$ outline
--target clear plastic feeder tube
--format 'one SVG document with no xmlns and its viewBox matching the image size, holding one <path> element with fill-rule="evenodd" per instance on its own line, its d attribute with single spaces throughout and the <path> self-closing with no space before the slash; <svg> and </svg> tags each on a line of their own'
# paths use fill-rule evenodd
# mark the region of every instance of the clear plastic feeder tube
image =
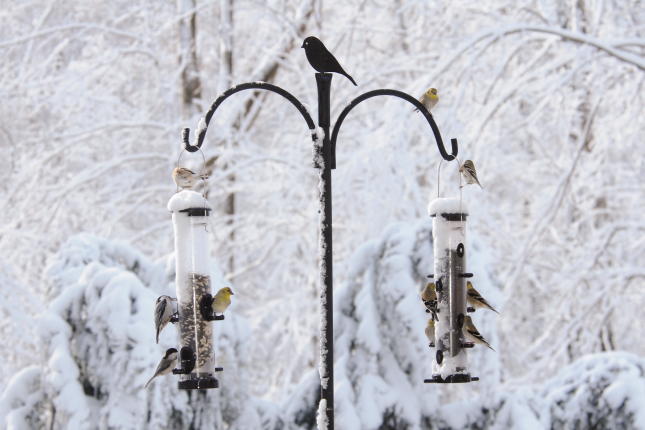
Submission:
<svg viewBox="0 0 645 430">
<path fill-rule="evenodd" d="M 217 388 L 217 381 L 213 375 L 215 363 L 212 326 L 212 322 L 206 321 L 203 317 L 200 304 L 203 297 L 211 292 L 209 233 L 207 229 L 210 206 L 200 193 L 188 190 L 182 190 L 171 198 L 168 207 L 172 212 L 175 238 L 176 287 L 179 320 L 178 327 L 179 353 L 180 357 L 178 367 L 187 373 L 180 374 L 179 388 L 191 389 Z"/>
<path fill-rule="evenodd" d="M 437 315 L 438 319 L 435 323 L 435 339 L 436 355 L 433 365 L 433 378 L 446 382 L 468 382 L 470 378 L 467 367 L 467 356 L 466 351 L 463 347 L 462 325 L 467 312 L 466 303 L 466 244 L 465 240 L 466 220 L 468 214 L 465 204 L 458 198 L 437 198 L 431 202 L 428 208 L 429 215 L 433 218 L 433 242 L 434 264 L 433 280 L 435 284 L 437 293 Z"/>
</svg>

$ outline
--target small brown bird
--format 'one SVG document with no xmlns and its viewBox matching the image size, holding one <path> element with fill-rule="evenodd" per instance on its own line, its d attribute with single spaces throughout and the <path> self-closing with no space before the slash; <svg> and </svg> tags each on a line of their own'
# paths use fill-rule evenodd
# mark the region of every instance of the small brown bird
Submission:
<svg viewBox="0 0 645 430">
<path fill-rule="evenodd" d="M 424 106 L 429 111 L 435 107 L 439 100 L 438 92 L 436 88 L 430 88 L 418 99 Z M 415 109 L 415 112 L 419 110 L 420 109 Z"/>
<path fill-rule="evenodd" d="M 177 359 L 177 355 L 178 351 L 174 348 L 168 348 L 163 357 L 159 363 L 154 374 L 147 382 L 143 388 L 147 388 L 154 378 L 162 375 L 169 374 L 172 370 L 174 366 L 174 363 Z"/>
<path fill-rule="evenodd" d="M 231 302 L 231 296 L 234 295 L 230 287 L 224 287 L 217 292 L 213 298 L 212 305 L 212 309 L 215 314 L 219 313 L 222 314 L 230 306 Z"/>
<path fill-rule="evenodd" d="M 477 309 L 486 308 L 491 310 L 499 314 L 499 312 L 490 305 L 473 286 L 471 282 L 467 280 L 467 301 L 472 307 Z"/>
<path fill-rule="evenodd" d="M 478 184 L 483 190 L 483 188 L 478 179 L 474 164 L 472 160 L 466 160 L 459 169 L 467 184 Z"/>
<path fill-rule="evenodd" d="M 479 332 L 475 326 L 470 316 L 465 316 L 463 328 L 462 332 L 466 340 L 473 343 L 478 344 L 485 345 L 492 350 L 495 351 Z"/>
<path fill-rule="evenodd" d="M 173 169 L 172 175 L 173 179 L 177 186 L 183 189 L 189 189 L 194 187 L 200 180 L 205 180 L 209 177 L 205 175 L 199 175 L 189 169 L 182 167 L 177 167 Z"/>
<path fill-rule="evenodd" d="M 425 334 L 428 339 L 430 343 L 430 346 L 433 347 L 435 342 L 435 324 L 434 319 L 430 318 L 425 329 Z"/>
</svg>

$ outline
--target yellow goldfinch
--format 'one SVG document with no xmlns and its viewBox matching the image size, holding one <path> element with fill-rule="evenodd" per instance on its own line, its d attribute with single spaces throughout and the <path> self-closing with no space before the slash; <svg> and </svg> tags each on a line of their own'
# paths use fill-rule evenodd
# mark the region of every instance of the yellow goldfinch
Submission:
<svg viewBox="0 0 645 430">
<path fill-rule="evenodd" d="M 425 305 L 427 310 L 431 313 L 434 319 L 437 319 L 436 313 L 437 307 L 437 301 L 436 288 L 434 282 L 429 282 L 421 292 L 421 298 Z"/>
<path fill-rule="evenodd" d="M 467 280 L 467 302 L 474 308 L 478 309 L 482 308 L 486 308 L 491 310 L 499 314 L 499 312 L 490 305 L 473 286 L 471 282 Z"/>
<path fill-rule="evenodd" d="M 470 316 L 465 316 L 464 321 L 463 330 L 463 334 L 466 340 L 473 343 L 485 345 L 492 350 L 495 351 L 479 332 L 475 326 Z"/>
<path fill-rule="evenodd" d="M 466 181 L 467 184 L 477 184 L 483 189 L 478 179 L 474 164 L 472 160 L 467 160 L 460 166 L 459 170 Z"/>
<path fill-rule="evenodd" d="M 421 294 L 421 299 L 425 302 L 432 301 L 436 301 L 437 298 L 436 293 L 436 288 L 434 283 L 433 282 L 429 282 L 422 291 Z"/>
<path fill-rule="evenodd" d="M 435 107 L 439 100 L 437 89 L 433 88 L 430 88 L 418 99 L 424 106 L 429 111 Z M 415 109 L 415 112 L 419 110 L 420 109 Z"/>
<path fill-rule="evenodd" d="M 199 180 L 204 180 L 208 177 L 204 175 L 199 175 L 189 169 L 182 167 L 177 167 L 173 169 L 172 175 L 173 179 L 177 186 L 183 189 L 188 188 L 189 189 L 193 187 L 197 184 Z"/>
<path fill-rule="evenodd" d="M 435 323 L 433 318 L 430 318 L 425 329 L 425 333 L 427 338 L 428 338 L 431 347 L 434 346 L 435 340 Z"/>
<path fill-rule="evenodd" d="M 219 313 L 223 313 L 228 308 L 231 303 L 231 296 L 235 294 L 232 291 L 230 287 L 224 287 L 217 292 L 213 298 L 212 305 L 212 309 L 215 314 Z"/>
</svg>

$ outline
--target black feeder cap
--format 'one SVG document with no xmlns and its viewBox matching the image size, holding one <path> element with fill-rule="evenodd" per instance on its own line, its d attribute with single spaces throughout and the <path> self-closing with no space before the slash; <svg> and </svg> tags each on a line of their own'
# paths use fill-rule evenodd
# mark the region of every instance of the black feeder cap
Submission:
<svg viewBox="0 0 645 430">
<path fill-rule="evenodd" d="M 188 216 L 209 216 L 209 214 L 211 210 L 210 208 L 203 207 L 200 207 L 196 208 L 190 208 L 178 211 L 180 212 L 184 212 L 188 214 Z"/>
</svg>

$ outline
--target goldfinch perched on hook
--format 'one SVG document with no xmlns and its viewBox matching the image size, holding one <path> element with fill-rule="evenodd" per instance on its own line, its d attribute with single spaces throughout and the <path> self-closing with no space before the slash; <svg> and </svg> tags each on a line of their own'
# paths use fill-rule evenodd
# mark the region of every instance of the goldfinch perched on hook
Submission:
<svg viewBox="0 0 645 430">
<path fill-rule="evenodd" d="M 424 106 L 429 111 L 435 107 L 439 100 L 438 92 L 436 88 L 430 88 L 418 99 Z M 419 110 L 420 109 L 415 109 L 415 112 Z"/>
<path fill-rule="evenodd" d="M 466 181 L 467 184 L 477 184 L 483 189 L 478 179 L 474 164 L 472 160 L 467 160 L 460 166 L 459 170 Z"/>
<path fill-rule="evenodd" d="M 169 374 L 172 370 L 174 366 L 173 364 L 177 359 L 177 355 L 178 351 L 174 348 L 168 348 L 163 357 L 160 361 L 153 376 L 148 380 L 144 387 L 146 389 L 155 377 L 162 375 Z"/>
<path fill-rule="evenodd" d="M 499 312 L 490 305 L 473 286 L 471 282 L 467 280 L 467 301 L 473 308 L 477 309 L 486 308 L 491 310 L 499 314 Z"/>
<path fill-rule="evenodd" d="M 189 169 L 182 167 L 177 167 L 173 170 L 172 175 L 173 179 L 177 186 L 183 189 L 189 189 L 193 187 L 201 180 L 205 180 L 209 177 L 205 175 L 199 175 Z"/>
<path fill-rule="evenodd" d="M 463 331 L 462 331 L 464 336 L 467 341 L 477 344 L 485 345 L 492 350 L 495 351 L 479 332 L 475 326 L 470 316 L 465 316 L 464 320 Z"/>
<path fill-rule="evenodd" d="M 425 329 L 425 334 L 428 339 L 430 343 L 430 346 L 433 347 L 435 342 L 435 324 L 434 319 L 430 318 Z"/>
<path fill-rule="evenodd" d="M 234 295 L 230 287 L 224 287 L 217 292 L 213 298 L 212 305 L 212 309 L 214 314 L 220 313 L 221 314 L 230 306 L 231 302 L 231 296 Z"/>
</svg>

